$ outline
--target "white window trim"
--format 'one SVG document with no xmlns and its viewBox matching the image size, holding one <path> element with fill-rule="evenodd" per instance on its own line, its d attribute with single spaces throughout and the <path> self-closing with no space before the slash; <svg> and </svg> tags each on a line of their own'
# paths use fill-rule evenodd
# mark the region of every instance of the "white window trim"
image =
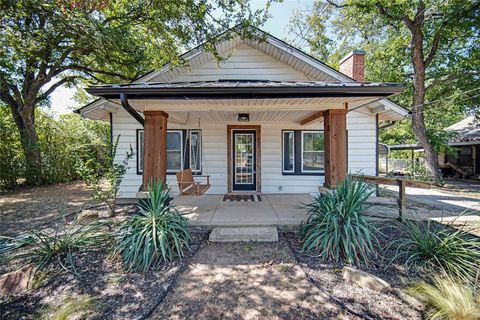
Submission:
<svg viewBox="0 0 480 320">
<path fill-rule="evenodd" d="M 295 131 L 291 130 L 283 130 L 282 133 L 282 172 L 285 173 L 294 173 L 295 171 Z M 292 169 L 290 170 L 285 170 L 285 133 L 292 133 L 293 135 L 293 143 L 292 147 L 293 153 L 293 158 Z"/>
<path fill-rule="evenodd" d="M 166 172 L 169 173 L 174 173 L 182 171 L 184 167 L 184 153 L 183 148 L 184 150 L 183 135 L 183 131 L 181 130 L 167 130 L 167 134 L 169 133 L 173 133 L 175 132 L 180 134 L 180 151 L 181 161 L 180 168 L 179 170 L 175 169 L 167 169 Z M 166 149 L 167 154 L 168 156 L 168 149 Z M 178 151 L 176 150 L 170 150 L 171 151 Z M 169 145 L 165 146 L 168 147 L 168 146 Z"/>
<path fill-rule="evenodd" d="M 144 134 L 144 130 L 143 129 L 141 130 L 137 130 L 137 135 L 136 140 L 137 144 L 136 149 L 137 154 L 136 158 L 137 164 L 137 174 L 139 173 L 143 174 L 143 169 L 144 161 L 142 161 L 144 156 L 144 138 L 145 138 Z M 140 143 L 140 135 L 143 134 L 143 143 Z M 142 149 L 142 152 L 140 152 L 140 149 Z M 140 171 L 140 166 L 142 167 Z M 142 156 L 142 160 L 141 158 Z"/>
<path fill-rule="evenodd" d="M 189 131 L 189 139 L 190 143 L 189 147 L 189 151 L 190 167 L 192 167 L 192 158 L 193 160 L 192 153 L 192 133 L 196 132 L 197 134 L 198 132 L 199 142 L 199 146 L 200 150 L 199 155 L 199 160 L 200 168 L 198 169 L 191 169 L 193 173 L 198 173 L 202 172 L 202 168 L 203 150 L 203 142 L 202 131 L 199 129 L 192 129 L 190 130 Z"/>
<path fill-rule="evenodd" d="M 324 134 L 324 131 L 317 130 L 315 131 L 301 131 L 301 172 L 304 173 L 324 173 L 325 171 L 325 165 L 324 163 L 324 168 L 319 170 L 304 170 L 304 163 L 303 159 L 304 151 L 304 134 L 307 133 L 320 133 Z M 325 153 L 325 150 L 322 151 Z M 316 151 L 311 151 L 313 152 L 315 152 Z M 310 151 L 306 151 L 309 152 L 311 152 Z"/>
</svg>

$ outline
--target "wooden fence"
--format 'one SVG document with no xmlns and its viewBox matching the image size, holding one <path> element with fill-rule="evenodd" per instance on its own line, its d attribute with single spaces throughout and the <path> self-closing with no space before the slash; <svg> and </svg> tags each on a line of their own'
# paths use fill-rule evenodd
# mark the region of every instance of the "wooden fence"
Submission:
<svg viewBox="0 0 480 320">
<path fill-rule="evenodd" d="M 361 180 L 371 184 L 382 185 L 387 185 L 398 186 L 399 190 L 398 207 L 399 205 L 399 218 L 402 219 L 405 212 L 406 214 L 406 193 L 405 191 L 406 187 L 426 189 L 430 189 L 432 185 L 431 183 L 407 179 L 391 178 L 374 176 L 362 175 L 351 175 L 351 177 L 357 180 Z"/>
</svg>

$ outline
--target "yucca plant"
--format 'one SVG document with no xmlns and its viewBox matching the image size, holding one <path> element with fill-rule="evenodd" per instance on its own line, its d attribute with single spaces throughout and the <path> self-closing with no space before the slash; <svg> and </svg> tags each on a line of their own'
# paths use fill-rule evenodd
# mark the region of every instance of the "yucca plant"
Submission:
<svg viewBox="0 0 480 320">
<path fill-rule="evenodd" d="M 421 270 L 428 271 L 432 270 L 442 271 L 449 275 L 458 277 L 468 282 L 474 281 L 480 269 L 480 240 L 470 234 L 460 226 L 455 230 L 451 224 L 443 225 L 430 221 L 426 222 L 409 220 L 406 220 L 400 223 L 400 239 L 390 245 L 396 247 L 396 253 L 392 261 L 399 260 L 403 261 L 408 269 Z"/>
<path fill-rule="evenodd" d="M 109 242 L 111 238 L 108 230 L 108 226 L 103 222 L 93 222 L 87 225 L 82 225 L 75 223 L 68 225 L 60 225 L 53 231 L 44 230 L 40 231 L 32 231 L 32 241 L 31 248 L 25 252 L 18 254 L 13 258 L 26 258 L 37 265 L 40 270 L 52 264 L 59 266 L 67 271 L 72 272 L 78 275 L 75 265 L 75 258 L 77 254 L 105 247 L 105 244 Z"/>
<path fill-rule="evenodd" d="M 377 242 L 375 235 L 376 230 L 365 215 L 367 209 L 366 201 L 373 192 L 372 188 L 363 181 L 356 181 L 348 177 L 332 191 L 314 198 L 313 202 L 304 206 L 308 213 L 308 218 L 301 226 L 299 236 L 304 251 L 317 253 L 320 257 L 333 260 L 337 263 L 342 262 L 353 264 L 368 264 L 375 252 L 375 246 Z"/>
<path fill-rule="evenodd" d="M 165 184 L 159 181 L 152 181 L 148 187 L 148 198 L 141 200 L 138 206 L 138 212 L 128 220 L 122 224 L 117 235 L 117 245 L 114 253 L 121 256 L 124 267 L 127 271 L 136 270 L 142 270 L 145 272 L 152 267 L 163 261 L 171 261 L 177 256 L 183 256 L 185 248 L 189 248 L 191 240 L 191 236 L 186 218 L 182 217 L 170 202 L 170 195 L 169 190 Z"/>
<path fill-rule="evenodd" d="M 423 282 L 409 288 L 408 292 L 427 306 L 427 319 L 433 319 L 458 320 L 476 320 L 480 319 L 480 297 L 473 287 L 463 284 L 461 279 L 436 275 L 432 279 L 432 283 Z"/>
</svg>

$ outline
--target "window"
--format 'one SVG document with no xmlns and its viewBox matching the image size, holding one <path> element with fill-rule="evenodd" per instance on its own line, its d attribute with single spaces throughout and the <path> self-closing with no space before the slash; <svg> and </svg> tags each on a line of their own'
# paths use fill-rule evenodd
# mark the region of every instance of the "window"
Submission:
<svg viewBox="0 0 480 320">
<path fill-rule="evenodd" d="M 324 136 L 322 132 L 302 131 L 302 172 L 322 172 L 324 169 Z"/>
<path fill-rule="evenodd" d="M 283 172 L 293 173 L 294 171 L 295 154 L 294 149 L 294 144 L 295 146 L 294 140 L 295 136 L 294 135 L 294 131 L 283 131 Z"/>
<path fill-rule="evenodd" d="M 137 173 L 141 173 L 143 172 L 144 160 L 143 162 L 144 156 L 144 131 L 142 130 L 137 130 Z"/>
<path fill-rule="evenodd" d="M 167 145 L 166 149 L 167 153 L 167 172 L 177 172 L 182 170 L 183 166 L 184 157 L 183 156 L 183 136 L 182 131 L 167 131 Z"/>
<path fill-rule="evenodd" d="M 193 172 L 197 173 L 201 172 L 201 164 L 202 160 L 201 147 L 201 131 L 197 130 L 190 130 L 189 135 L 190 133 L 190 140 L 189 138 L 190 144 L 190 167 L 192 171 Z"/>
<path fill-rule="evenodd" d="M 282 174 L 287 175 L 322 175 L 324 172 L 324 135 L 323 131 L 315 130 L 317 131 L 287 130 L 282 130 Z"/>
<path fill-rule="evenodd" d="M 324 168 L 324 149 L 323 132 L 302 131 L 302 172 L 322 172 Z"/>
<path fill-rule="evenodd" d="M 187 143 L 185 138 L 187 130 L 167 130 L 167 172 L 172 173 L 180 171 L 184 168 L 191 168 L 194 173 L 201 173 L 201 157 L 202 153 L 201 134 L 201 130 L 193 130 L 189 131 L 189 152 L 185 155 L 183 150 L 186 150 L 185 143 Z M 137 174 L 143 174 L 144 156 L 144 130 L 137 130 Z"/>
</svg>

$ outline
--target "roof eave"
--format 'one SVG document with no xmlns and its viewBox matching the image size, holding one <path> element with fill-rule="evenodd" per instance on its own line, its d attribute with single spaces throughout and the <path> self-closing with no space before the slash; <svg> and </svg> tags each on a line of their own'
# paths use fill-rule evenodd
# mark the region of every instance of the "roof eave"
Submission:
<svg viewBox="0 0 480 320">
<path fill-rule="evenodd" d="M 334 87 L 330 86 L 326 87 L 252 87 L 220 87 L 200 88 L 196 87 L 182 88 L 133 88 L 111 87 L 91 87 L 87 89 L 87 92 L 93 95 L 110 99 L 114 99 L 119 98 L 120 94 L 127 94 L 131 98 L 138 98 L 142 97 L 147 98 L 225 98 L 226 96 L 237 97 L 275 97 L 279 98 L 284 97 L 350 97 L 373 96 L 384 97 L 403 92 L 405 88 L 404 86 L 395 85 L 395 86 L 361 87 L 346 87 L 342 86 Z"/>
</svg>

